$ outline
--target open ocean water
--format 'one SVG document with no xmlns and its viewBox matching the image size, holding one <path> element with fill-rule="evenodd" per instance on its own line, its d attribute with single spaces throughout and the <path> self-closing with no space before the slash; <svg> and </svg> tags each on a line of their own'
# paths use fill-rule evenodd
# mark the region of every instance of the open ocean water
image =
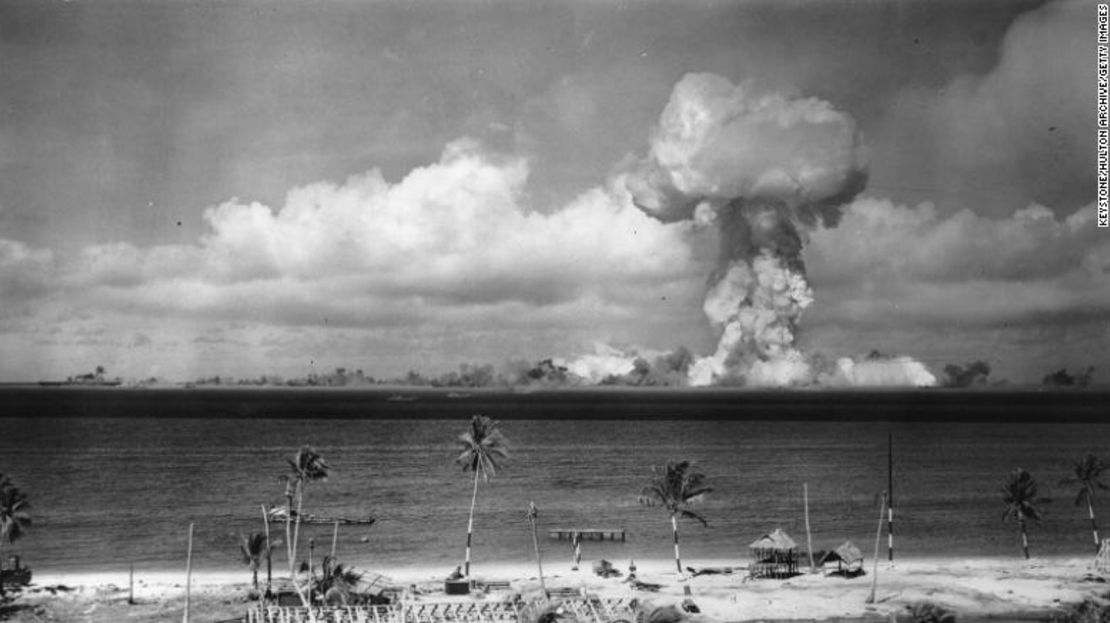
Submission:
<svg viewBox="0 0 1110 623">
<path fill-rule="evenodd" d="M 1034 474 L 1047 498 L 1043 521 L 1030 524 L 1033 555 L 1093 555 L 1086 508 L 1073 505 L 1076 490 L 1058 484 L 1088 451 L 1110 459 L 1110 421 L 1102 415 L 1107 393 L 971 392 L 851 393 L 595 391 L 522 394 L 407 391 L 417 400 L 392 402 L 383 390 L 150 390 L 0 387 L 0 468 L 31 496 L 34 525 L 6 554 L 16 552 L 38 572 L 179 568 L 183 563 L 188 522 L 196 522 L 195 570 L 238 570 L 238 535 L 262 530 L 260 504 L 281 504 L 286 460 L 303 442 L 313 444 L 334 469 L 330 479 L 307 488 L 305 512 L 352 517 L 374 514 L 375 525 L 339 527 L 339 555 L 361 569 L 387 569 L 392 565 L 440 566 L 448 573 L 462 558 L 472 479 L 453 464 L 456 438 L 474 412 L 497 418 L 510 442 L 511 456 L 497 476 L 479 487 L 473 554 L 476 573 L 493 561 L 532 561 L 531 533 L 525 515 L 530 500 L 537 504 L 545 564 L 558 568 L 570 560 L 570 544 L 546 539 L 546 529 L 560 527 L 625 529 L 627 543 L 583 543 L 584 561 L 670 558 L 670 522 L 662 509 L 641 507 L 636 498 L 656 465 L 671 459 L 693 459 L 715 490 L 697 509 L 710 521 L 708 529 L 689 521 L 680 525 L 684 563 L 705 559 L 748 560 L 748 543 L 779 526 L 805 547 L 802 483 L 808 483 L 814 549 L 831 548 L 850 538 L 870 557 L 878 515 L 878 496 L 887 486 L 887 433 L 893 433 L 897 556 L 902 557 L 1020 556 L 1018 526 L 1002 522 L 1001 484 L 1008 471 L 1021 466 Z M 318 552 L 330 550 L 332 526 L 306 526 L 301 546 L 316 536 Z M 1110 505 L 1100 499 L 1096 508 L 1110 529 Z M 275 569 L 284 568 L 284 554 L 275 554 Z"/>
</svg>

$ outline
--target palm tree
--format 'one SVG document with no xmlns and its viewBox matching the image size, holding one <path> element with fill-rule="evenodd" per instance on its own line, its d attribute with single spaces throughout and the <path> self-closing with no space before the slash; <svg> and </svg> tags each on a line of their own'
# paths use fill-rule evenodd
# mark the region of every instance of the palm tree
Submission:
<svg viewBox="0 0 1110 623">
<path fill-rule="evenodd" d="M 693 464 L 689 461 L 670 461 L 664 467 L 652 467 L 654 476 L 650 484 L 642 489 L 639 498 L 640 503 L 648 507 L 661 506 L 670 514 L 673 532 L 676 566 L 680 574 L 684 573 L 680 561 L 677 517 L 681 516 L 699 521 L 702 525 L 707 527 L 708 523 L 703 517 L 687 508 L 690 504 L 699 500 L 713 490 L 705 485 L 705 475 L 691 470 Z"/>
<path fill-rule="evenodd" d="M 248 535 L 243 535 L 240 543 L 240 551 L 242 562 L 248 566 L 252 572 L 252 584 L 255 591 L 258 591 L 258 573 L 263 557 L 268 557 L 273 545 L 268 543 L 265 535 L 260 533 L 255 533 Z"/>
<path fill-rule="evenodd" d="M 327 603 L 338 603 L 346 606 L 350 600 L 350 596 L 355 592 L 362 578 L 363 574 L 340 563 L 335 563 L 331 556 L 324 556 L 321 567 L 321 578 L 317 581 L 316 592 L 322 595 Z"/>
<path fill-rule="evenodd" d="M 1039 497 L 1036 482 L 1032 475 L 1024 469 L 1018 468 L 1011 472 L 1002 486 L 1003 500 L 1007 507 L 1002 520 L 1016 518 L 1020 528 L 1025 559 L 1030 559 L 1026 526 L 1026 519 L 1040 520 L 1040 513 L 1036 505 L 1048 501 Z"/>
<path fill-rule="evenodd" d="M 1076 462 L 1074 469 L 1075 477 L 1062 480 L 1060 485 L 1079 485 L 1079 490 L 1075 501 L 1076 507 L 1086 500 L 1088 508 L 1095 548 L 1097 553 L 1101 543 L 1093 506 L 1096 489 L 1106 490 L 1110 488 L 1100 481 L 1101 474 L 1107 467 L 1102 461 L 1092 454 L 1088 454 L 1080 461 Z"/>
<path fill-rule="evenodd" d="M 0 547 L 6 541 L 10 544 L 17 540 L 31 524 L 31 520 L 27 512 L 30 506 L 27 495 L 12 483 L 9 477 L 0 472 Z M 2 582 L 0 582 L 0 596 L 4 595 Z"/>
<path fill-rule="evenodd" d="M 286 513 L 286 531 L 287 553 L 291 579 L 296 587 L 296 556 L 303 506 L 304 488 L 307 483 L 325 480 L 331 468 L 317 452 L 310 445 L 303 445 L 292 459 L 287 459 L 292 473 L 282 476 L 285 483 L 285 495 L 287 500 Z M 300 594 L 302 601 L 307 607 L 308 603 L 306 595 Z M 294 498 L 296 502 L 296 510 L 294 514 L 293 505 Z"/>
<path fill-rule="evenodd" d="M 474 415 L 467 430 L 459 436 L 457 442 L 461 449 L 456 461 L 465 471 L 474 471 L 474 482 L 468 524 L 464 577 L 469 578 L 473 522 L 479 476 L 488 481 L 489 477 L 495 475 L 498 468 L 498 461 L 508 458 L 508 441 L 498 428 L 498 422 L 484 415 Z"/>
</svg>

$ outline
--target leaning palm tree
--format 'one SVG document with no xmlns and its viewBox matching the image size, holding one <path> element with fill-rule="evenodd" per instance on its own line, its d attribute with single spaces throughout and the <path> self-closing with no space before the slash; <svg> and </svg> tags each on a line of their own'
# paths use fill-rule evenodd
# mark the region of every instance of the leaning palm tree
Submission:
<svg viewBox="0 0 1110 623">
<path fill-rule="evenodd" d="M 1101 460 L 1092 454 L 1088 454 L 1080 461 L 1076 462 L 1074 469 L 1075 476 L 1061 481 L 1060 485 L 1079 485 L 1079 490 L 1075 501 L 1076 507 L 1085 501 L 1088 508 L 1095 549 L 1097 553 L 1101 543 L 1093 505 L 1096 489 L 1106 490 L 1110 489 L 1107 485 L 1100 481 L 1101 474 L 1107 467 Z"/>
<path fill-rule="evenodd" d="M 260 533 L 256 533 L 248 535 L 243 535 L 239 546 L 242 562 L 249 567 L 252 573 L 252 584 L 255 591 L 258 591 L 259 586 L 258 579 L 258 572 L 263 559 L 268 556 L 272 546 L 268 541 L 265 535 Z"/>
<path fill-rule="evenodd" d="M 285 483 L 285 494 L 287 501 L 285 517 L 287 552 L 290 570 L 290 577 L 296 587 L 296 556 L 303 506 L 304 490 L 307 483 L 325 480 L 329 473 L 330 467 L 318 453 L 311 446 L 303 445 L 292 459 L 287 459 L 292 472 L 282 477 Z M 307 596 L 301 592 L 300 596 L 306 607 L 308 603 Z M 293 510 L 294 499 L 296 503 L 296 511 Z"/>
<path fill-rule="evenodd" d="M 508 441 L 498 428 L 498 422 L 484 415 L 474 415 L 467 430 L 459 436 L 457 442 L 461 450 L 455 461 L 465 470 L 474 471 L 474 483 L 469 515 L 465 556 L 464 577 L 469 578 L 473 522 L 479 478 L 488 481 L 489 477 L 495 475 L 500 460 L 508 458 Z"/>
<path fill-rule="evenodd" d="M 10 544 L 22 536 L 24 532 L 31 524 L 31 520 L 27 512 L 30 506 L 27 495 L 12 483 L 9 477 L 0 472 L 0 547 L 6 541 Z M 4 595 L 2 582 L 0 582 L 0 596 Z"/>
<path fill-rule="evenodd" d="M 1036 505 L 1048 501 L 1039 497 L 1036 482 L 1032 475 L 1024 469 L 1018 468 L 1011 472 L 1001 488 L 1003 500 L 1007 507 L 1002 520 L 1014 518 L 1018 521 L 1021 533 L 1024 554 L 1026 559 L 1030 559 L 1026 523 L 1026 519 L 1039 520 L 1041 515 Z"/>
<path fill-rule="evenodd" d="M 670 461 L 664 467 L 652 467 L 654 476 L 650 484 L 642 489 L 639 498 L 640 503 L 648 507 L 661 506 L 669 513 L 672 525 L 676 566 L 679 573 L 684 573 L 680 560 L 677 518 L 681 516 L 698 521 L 704 526 L 708 526 L 707 521 L 700 515 L 686 508 L 713 490 L 705 485 L 705 475 L 692 470 L 692 463 L 688 461 Z"/>
</svg>

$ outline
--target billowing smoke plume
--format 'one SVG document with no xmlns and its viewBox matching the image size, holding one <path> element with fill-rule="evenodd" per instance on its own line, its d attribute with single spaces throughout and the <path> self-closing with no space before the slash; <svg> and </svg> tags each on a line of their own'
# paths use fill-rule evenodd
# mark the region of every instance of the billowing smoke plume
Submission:
<svg viewBox="0 0 1110 623">
<path fill-rule="evenodd" d="M 721 334 L 715 354 L 697 360 L 690 368 L 689 379 L 694 386 L 729 380 L 757 386 L 803 384 L 815 378 L 807 361 L 795 345 L 798 322 L 813 298 L 805 274 L 802 251 L 806 231 L 819 225 L 833 228 L 839 221 L 842 207 L 865 187 L 866 163 L 860 135 L 854 119 L 815 98 L 793 98 L 761 91 L 746 83 L 738 85 L 713 74 L 688 74 L 676 85 L 653 137 L 649 154 L 627 177 L 627 185 L 637 205 L 647 213 L 665 222 L 689 219 L 715 224 L 720 234 L 719 264 L 711 277 L 703 310 Z"/>
<path fill-rule="evenodd" d="M 826 386 L 839 387 L 865 387 L 898 386 L 925 387 L 937 385 L 937 379 L 923 364 L 909 357 L 904 356 L 890 357 L 880 356 L 857 360 L 845 357 L 838 360 L 834 372 L 820 375 L 822 384 Z"/>
</svg>

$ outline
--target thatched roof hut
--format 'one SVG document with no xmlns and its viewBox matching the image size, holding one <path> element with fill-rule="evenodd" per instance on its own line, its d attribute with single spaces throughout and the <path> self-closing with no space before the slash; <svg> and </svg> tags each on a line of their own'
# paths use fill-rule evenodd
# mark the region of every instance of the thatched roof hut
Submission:
<svg viewBox="0 0 1110 623">
<path fill-rule="evenodd" d="M 836 563 L 839 569 L 852 569 L 856 567 L 861 567 L 863 562 L 863 556 L 861 550 L 850 541 L 846 541 L 833 550 L 826 552 L 817 564 L 821 566 L 828 564 Z"/>
<path fill-rule="evenodd" d="M 752 542 L 749 546 L 754 559 L 750 567 L 750 576 L 754 578 L 763 577 L 779 578 L 792 576 L 797 574 L 797 543 L 779 527 L 772 532 L 764 535 Z"/>
<path fill-rule="evenodd" d="M 796 549 L 798 544 L 786 533 L 781 528 L 777 528 L 771 533 L 765 534 L 751 543 L 748 548 L 756 551 L 763 550 L 779 552 L 783 552 Z"/>
</svg>

